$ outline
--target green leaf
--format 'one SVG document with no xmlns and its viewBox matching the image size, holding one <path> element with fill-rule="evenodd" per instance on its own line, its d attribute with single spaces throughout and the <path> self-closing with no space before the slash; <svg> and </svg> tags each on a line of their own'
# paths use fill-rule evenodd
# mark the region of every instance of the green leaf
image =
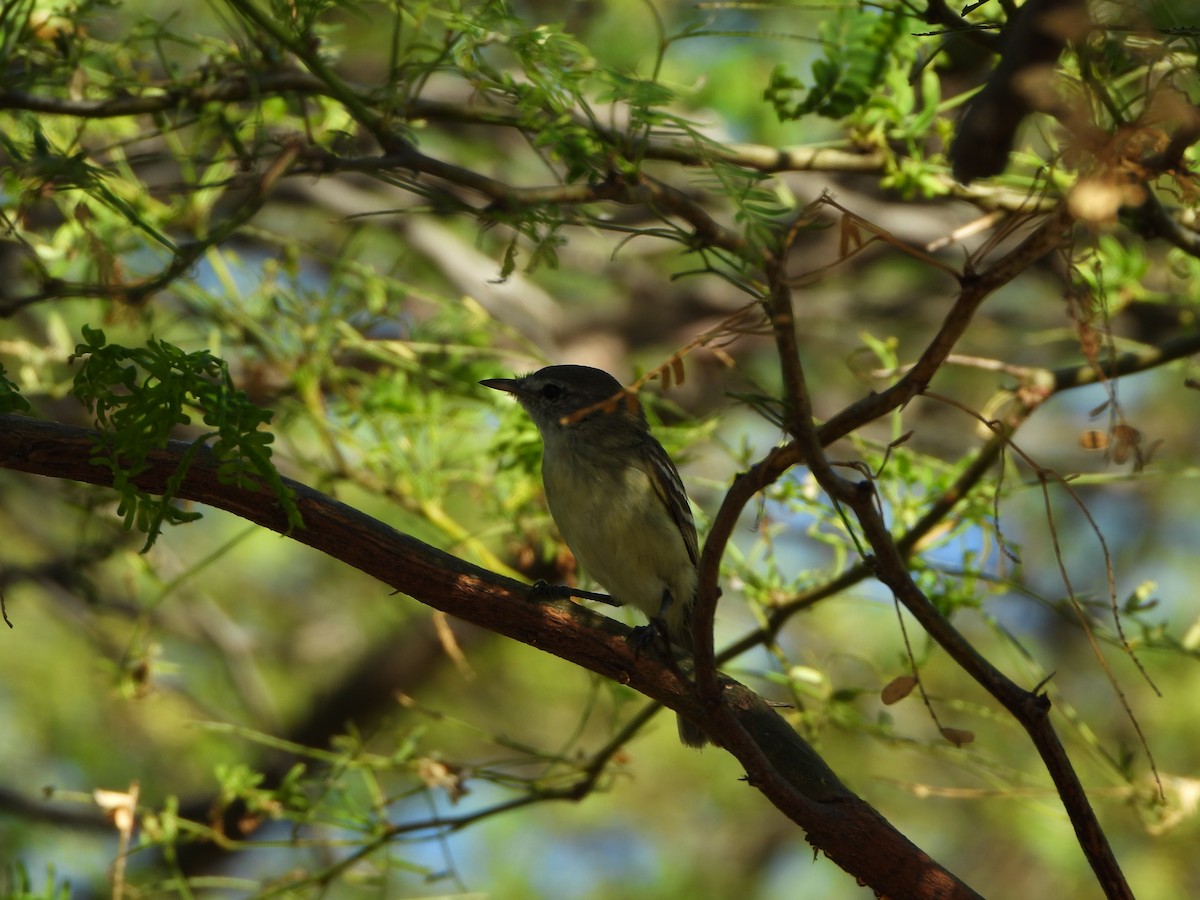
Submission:
<svg viewBox="0 0 1200 900">
<path fill-rule="evenodd" d="M 31 408 L 30 403 L 19 393 L 19 386 L 8 378 L 4 366 L 0 363 L 0 413 L 29 412 Z"/>
<path fill-rule="evenodd" d="M 136 528 L 148 535 L 143 551 L 152 546 L 164 524 L 176 525 L 197 520 L 202 514 L 181 508 L 174 503 L 193 460 L 207 446 L 219 459 L 218 476 L 222 482 L 252 488 L 266 487 L 285 508 L 290 528 L 302 525 L 292 492 L 285 485 L 270 460 L 271 434 L 258 430 L 270 421 L 273 412 L 256 406 L 232 382 L 226 363 L 205 350 L 189 353 L 167 342 L 151 339 L 144 347 L 130 348 L 107 343 L 102 330 L 83 327 L 84 343 L 78 345 L 72 358 L 86 360 L 74 379 L 74 394 L 93 414 L 102 438 L 93 451 L 92 463 L 109 467 L 121 500 L 117 510 L 126 529 Z M 150 452 L 164 448 L 177 427 L 190 424 L 194 413 L 212 430 L 194 437 L 160 496 L 154 496 L 137 487 L 136 477 L 147 468 Z"/>
<path fill-rule="evenodd" d="M 776 66 L 763 97 L 774 106 L 778 118 L 782 121 L 798 119 L 810 113 L 833 119 L 842 119 L 869 101 L 879 89 L 898 42 L 906 33 L 905 18 L 892 12 L 878 13 L 872 10 L 855 10 L 843 8 L 833 17 L 823 22 L 820 31 L 827 55 L 814 61 L 812 67 L 813 85 L 802 98 L 794 97 L 804 88 L 800 81 L 788 75 L 784 67 Z"/>
</svg>

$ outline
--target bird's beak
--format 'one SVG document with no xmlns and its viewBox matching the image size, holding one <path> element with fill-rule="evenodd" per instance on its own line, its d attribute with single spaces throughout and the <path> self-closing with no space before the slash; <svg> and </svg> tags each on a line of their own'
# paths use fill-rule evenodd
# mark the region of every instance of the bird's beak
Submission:
<svg viewBox="0 0 1200 900">
<path fill-rule="evenodd" d="M 522 394 L 522 389 L 521 380 L 513 378 L 493 378 L 480 381 L 479 384 L 486 387 L 515 395 Z"/>
</svg>

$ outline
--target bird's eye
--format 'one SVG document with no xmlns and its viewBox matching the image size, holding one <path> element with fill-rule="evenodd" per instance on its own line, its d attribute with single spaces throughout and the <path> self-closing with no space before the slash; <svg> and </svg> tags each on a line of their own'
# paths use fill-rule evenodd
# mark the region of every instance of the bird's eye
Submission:
<svg viewBox="0 0 1200 900">
<path fill-rule="evenodd" d="M 543 386 L 541 393 L 542 397 L 549 401 L 555 401 L 562 395 L 563 390 L 560 385 L 552 383 L 548 383 Z"/>
</svg>

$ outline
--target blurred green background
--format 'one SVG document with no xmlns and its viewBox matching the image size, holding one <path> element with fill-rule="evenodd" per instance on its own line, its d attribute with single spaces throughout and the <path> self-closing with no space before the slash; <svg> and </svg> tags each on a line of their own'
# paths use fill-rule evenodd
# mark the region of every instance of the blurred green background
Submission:
<svg viewBox="0 0 1200 900">
<path fill-rule="evenodd" d="M 729 755 L 679 748 L 670 716 L 658 716 L 622 750 L 582 803 L 534 802 L 538 790 L 565 782 L 646 701 L 534 649 L 450 621 L 333 560 L 216 510 L 166 532 L 143 554 L 144 535 L 123 531 L 114 492 L 0 471 L 0 584 L 11 625 L 0 639 L 0 855 L 10 895 L 109 894 L 119 837 L 94 804 L 93 791 L 138 789 L 143 813 L 123 878 L 129 895 L 856 898 L 867 894 L 749 786 Z M 602 366 L 627 383 L 751 302 L 748 270 L 697 248 L 653 206 L 551 204 L 517 213 L 400 170 L 366 166 L 282 178 L 258 207 L 152 297 L 59 296 L 21 305 L 52 277 L 87 284 L 129 284 L 160 271 L 189 240 L 205 241 L 246 207 L 268 163 L 297 140 L 351 160 L 377 151 L 335 97 L 289 93 L 142 116 L 85 118 L 34 111 L 2 95 L 0 363 L 40 416 L 91 425 L 70 390 L 85 324 L 132 348 L 152 338 L 224 358 L 238 387 L 270 410 L 278 469 L 429 543 L 489 568 L 558 582 L 575 576 L 541 501 L 537 436 L 519 411 L 476 381 L 565 360 Z M 419 101 L 474 107 L 474 117 L 398 115 L 422 152 L 518 186 L 597 183 L 616 150 L 571 144 L 560 109 L 545 107 L 545 130 L 491 127 L 477 111 L 498 101 L 503 77 L 592 99 L 593 124 L 626 134 L 622 150 L 738 233 L 787 220 L 824 193 L 908 247 L 924 247 L 1037 184 L 1052 194 L 1074 175 L 1049 124 L 1033 127 L 1011 173 L 974 197 L 951 189 L 942 149 L 961 92 L 979 79 L 955 41 L 912 17 L 882 59 L 876 92 L 851 115 L 781 121 L 763 95 L 780 63 L 811 87 L 814 61 L 853 52 L 877 7 L 639 2 L 428 4 L 299 2 L 260 7 L 279 27 L 309 34 L 336 76 L 381 108 Z M 1013 456 L 917 553 L 920 584 L 997 666 L 1027 688 L 1046 681 L 1061 733 L 1134 890 L 1142 897 L 1197 896 L 1198 657 L 1196 404 L 1189 361 L 1053 397 L 1015 438 L 1048 479 Z M 772 644 L 732 659 L 725 669 L 775 701 L 842 778 L 926 852 L 988 897 L 1099 895 L 1051 783 L 1025 735 L 922 634 L 879 585 L 866 582 L 797 613 Z M 304 67 L 238 4 L 36 3 L 0 12 L 7 89 L 73 100 L 142 94 L 144 84 L 197 83 Z M 1082 232 L 1068 254 L 1041 262 L 988 300 L 955 352 L 1017 366 L 1051 368 L 1084 363 L 1078 319 L 1086 308 L 1113 351 L 1152 344 L 1194 328 L 1195 259 L 1122 225 Z M 914 360 L 949 309 L 958 285 L 928 259 L 961 268 L 962 243 L 919 256 L 882 242 L 841 260 L 846 222 L 826 206 L 792 246 L 797 328 L 819 418 L 888 383 L 877 371 Z M 679 464 L 703 525 L 732 479 L 782 438 L 760 411 L 781 390 L 773 345 L 761 328 L 690 352 L 682 386 L 646 394 L 657 434 Z M 717 650 L 758 627 L 769 608 L 823 584 L 858 559 L 843 520 L 800 469 L 749 508 L 724 565 Z M 832 459 L 879 465 L 898 436 L 878 484 L 893 522 L 911 524 L 982 441 L 976 418 L 1014 379 L 970 364 L 945 367 L 930 387 L 963 407 L 924 397 L 830 449 Z M 638 139 L 681 134 L 686 119 L 702 157 L 717 145 L 822 148 L 883 160 L 868 172 L 836 163 L 774 176 L 636 157 Z M 1170 65 L 1191 91 L 1188 44 L 1148 62 L 1133 40 L 1119 47 L 1131 96 L 1139 73 Z M 1134 427 L 1144 465 L 1080 447 L 1082 433 Z M 939 723 L 916 696 L 886 707 L 879 691 L 909 670 L 912 652 Z M 1118 646 L 1103 548 L 1111 558 L 1129 656 Z M 938 724 L 974 733 L 961 749 L 940 738 Z M 608 103 L 626 78 L 633 103 Z M 520 797 L 528 806 L 471 818 Z M 636 91 L 669 91 L 641 108 Z M 1060 166 L 1042 182 L 1040 153 Z M 625 131 L 631 105 L 648 118 Z M 1066 284 L 1089 286 L 1091 308 Z"/>
</svg>

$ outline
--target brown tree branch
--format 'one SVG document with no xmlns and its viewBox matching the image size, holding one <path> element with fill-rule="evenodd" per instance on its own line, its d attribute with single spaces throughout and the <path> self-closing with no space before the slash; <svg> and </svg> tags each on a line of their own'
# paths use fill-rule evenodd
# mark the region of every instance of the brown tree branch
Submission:
<svg viewBox="0 0 1200 900">
<path fill-rule="evenodd" d="M 1005 168 L 1020 124 L 1028 114 L 1044 106 L 1042 96 L 1049 85 L 1051 72 L 1068 43 L 1082 35 L 1089 24 L 1086 4 L 1080 0 L 1027 0 L 1005 26 L 1000 60 L 984 86 L 969 102 L 960 120 L 948 154 L 956 178 L 965 185 L 974 179 L 999 175 Z"/>
<path fill-rule="evenodd" d="M 1016 392 L 1020 402 L 1004 417 L 1004 431 L 989 438 L 951 485 L 929 503 L 924 513 L 895 543 L 907 558 L 916 547 L 978 484 L 999 459 L 1011 436 L 1050 397 L 1061 392 L 1096 383 L 1102 378 L 1113 379 L 1159 367 L 1200 352 L 1200 334 L 1189 334 L 1170 339 L 1160 344 L 1126 352 L 1112 358 L 1098 361 L 1099 368 L 1089 363 L 1065 366 L 1054 370 L 1026 368 L 1021 385 Z M 799 612 L 823 600 L 840 594 L 874 574 L 865 562 L 858 562 L 828 581 L 814 586 L 769 611 L 764 625 L 747 633 L 716 655 L 716 663 L 725 662 L 773 639 L 787 622 Z"/>
<path fill-rule="evenodd" d="M 1003 50 L 1004 40 L 1002 35 L 976 27 L 950 9 L 945 0 L 928 0 L 923 18 L 927 23 L 944 27 L 948 34 L 960 36 L 986 51 L 997 54 Z"/>
<path fill-rule="evenodd" d="M 849 489 L 846 481 L 832 470 L 822 454 L 819 464 L 813 462 L 808 448 L 821 445 L 814 421 L 796 420 L 797 442 L 805 448 L 811 473 L 828 495 L 852 509 L 872 554 L 864 560 L 879 581 L 886 585 L 926 631 L 969 676 L 991 694 L 1027 731 L 1050 775 L 1075 830 L 1079 843 L 1107 897 L 1131 899 L 1133 895 L 1069 758 L 1049 720 L 1050 702 L 1045 693 L 1035 694 L 1016 685 L 977 650 L 935 606 L 913 580 L 908 567 L 909 557 L 887 527 L 880 500 L 870 479 L 860 481 Z M 1035 395 L 1029 406 L 1040 404 L 1043 395 Z M 1002 424 L 1000 433 L 1006 437 L 1012 432 Z"/>
<path fill-rule="evenodd" d="M 784 388 L 799 395 L 784 398 L 790 412 L 786 425 L 795 438 L 735 481 L 715 518 L 701 558 L 702 578 L 719 564 L 719 557 L 743 508 L 755 494 L 796 463 L 805 462 L 825 492 L 835 500 L 846 504 L 855 513 L 872 554 L 863 562 L 883 584 L 887 585 L 939 645 L 1025 727 L 1054 782 L 1085 854 L 1107 896 L 1121 899 L 1132 894 L 1073 768 L 1048 718 L 1050 703 L 1044 694 L 1035 695 L 1017 686 L 977 652 L 917 587 L 908 572 L 908 548 L 902 548 L 885 524 L 873 484 L 869 480 L 852 485 L 832 470 L 821 449 L 858 426 L 904 403 L 923 390 L 948 357 L 985 296 L 1066 240 L 1071 219 L 1061 208 L 1019 245 L 983 273 L 964 275 L 963 288 L 942 325 L 912 368 L 889 389 L 858 402 L 819 428 L 812 417 L 801 364 L 781 327 L 775 328 L 784 367 Z M 772 310 L 775 316 L 785 315 L 791 301 L 773 295 Z M 1052 387 L 1044 384 L 1042 393 L 1033 395 L 1027 406 L 1036 407 Z M 788 289 L 780 278 L 777 293 Z"/>
<path fill-rule="evenodd" d="M 212 104 L 257 103 L 272 95 L 335 96 L 326 83 L 309 73 L 293 69 L 229 74 L 215 81 L 207 73 L 175 80 L 137 85 L 137 93 L 93 99 L 51 96 L 0 86 L 0 108 L 87 119 L 194 113 Z M 639 150 L 639 159 L 676 163 L 688 167 L 706 167 L 717 161 L 766 174 L 815 171 L 851 174 L 882 174 L 888 161 L 883 151 L 814 147 L 711 142 L 698 135 L 690 139 L 652 136 Z M 391 112 L 397 122 L 426 121 L 477 125 L 528 131 L 529 120 L 510 108 L 481 102 L 432 100 L 415 96 Z M 966 187 L 946 177 L 943 184 L 950 195 L 989 208 L 1024 210 L 1043 203 L 1023 192 L 996 186 Z M 329 174 L 342 171 L 377 172 L 392 169 L 413 159 L 405 152 L 403 161 L 387 154 L 353 159 L 326 154 L 319 164 L 294 166 L 288 175 Z M 622 131 L 579 117 L 576 122 L 591 129 L 611 147 L 624 146 L 628 138 Z M 371 90 L 357 85 L 354 93 L 371 103 Z"/>
<path fill-rule="evenodd" d="M 325 82 L 309 73 L 293 69 L 230 74 L 215 81 L 208 75 L 137 85 L 137 93 L 93 99 L 53 96 L 0 86 L 0 110 L 18 110 L 83 119 L 103 119 L 200 111 L 211 104 L 261 103 L 264 98 L 283 95 L 336 97 Z M 846 150 L 829 147 L 777 147 L 755 144 L 732 144 L 653 137 L 640 151 L 641 158 L 702 167 L 718 161 L 766 173 L 794 171 L 819 171 L 853 173 L 882 173 L 886 162 L 883 152 Z M 508 108 L 492 104 L 410 98 L 393 112 L 397 121 L 428 121 L 479 125 L 524 130 L 530 128 L 527 118 Z M 581 119 L 577 120 L 615 146 L 625 141 L 623 132 Z M 370 102 L 371 90 L 359 85 L 354 93 Z"/>
<path fill-rule="evenodd" d="M 915 583 L 909 573 L 907 561 L 890 532 L 878 508 L 873 485 L 864 480 L 859 497 L 849 502 L 875 555 L 872 562 L 877 578 L 888 587 L 934 640 L 978 683 L 983 687 L 1019 722 L 1029 735 L 1055 785 L 1081 846 L 1106 897 L 1132 899 L 1133 895 L 1070 760 L 1049 719 L 1051 705 L 1046 693 L 1034 693 L 1018 686 L 986 660 L 941 614 Z"/>
<path fill-rule="evenodd" d="M 198 454 L 175 495 L 230 512 L 331 555 L 427 605 L 525 643 L 628 686 L 669 707 L 705 723 L 708 734 L 742 760 L 756 788 L 807 832 L 807 841 L 876 892 L 898 897 L 965 898 L 978 896 L 886 822 L 880 814 L 844 787 L 826 764 L 767 703 L 750 690 L 728 678 L 721 678 L 723 715 L 709 716 L 683 675 L 646 654 L 636 654 L 625 639 L 629 630 L 611 619 L 567 603 L 532 601 L 528 586 L 478 568 L 401 533 L 300 483 L 290 482 L 305 526 L 288 534 L 286 512 L 264 492 L 221 483 L 215 458 L 203 451 Z M 0 416 L 0 468 L 101 485 L 111 484 L 111 471 L 88 462 L 97 434 L 88 430 L 11 415 Z M 172 441 L 167 448 L 152 453 L 136 482 L 144 491 L 162 492 L 190 445 Z"/>
<path fill-rule="evenodd" d="M 817 429 L 820 446 L 824 447 L 902 406 L 923 391 L 967 328 L 974 313 L 990 293 L 1010 281 L 1043 256 L 1062 245 L 1068 239 L 1071 220 L 1063 206 L 1048 216 L 1030 236 L 981 273 L 968 272 L 961 277 L 961 290 L 941 326 L 917 361 L 896 383 L 883 391 L 871 393 L 841 410 Z M 804 447 L 794 440 L 773 450 L 731 485 L 711 526 L 701 557 L 701 578 L 716 570 L 742 511 L 758 492 L 776 481 L 793 466 L 805 463 Z"/>
</svg>

